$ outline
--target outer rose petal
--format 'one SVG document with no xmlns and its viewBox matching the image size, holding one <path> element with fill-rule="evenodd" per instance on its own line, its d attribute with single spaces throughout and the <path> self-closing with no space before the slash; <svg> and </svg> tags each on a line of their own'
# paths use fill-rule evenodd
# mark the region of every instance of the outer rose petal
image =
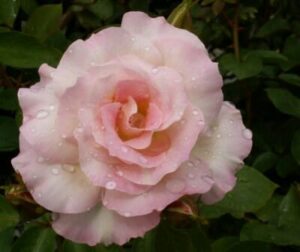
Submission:
<svg viewBox="0 0 300 252">
<path fill-rule="evenodd" d="M 211 172 L 204 163 L 202 163 L 198 160 L 192 159 L 193 161 L 186 162 L 175 172 L 168 175 L 146 192 L 139 195 L 131 195 L 115 191 L 107 191 L 106 189 L 103 199 L 103 204 L 108 208 L 114 210 L 123 215 L 127 213 L 133 216 L 139 216 L 151 213 L 154 210 L 162 211 L 166 206 L 175 201 L 184 195 L 198 194 L 205 193 L 210 189 L 214 182 L 211 177 Z"/>
<path fill-rule="evenodd" d="M 131 11 L 133 12 L 128 12 L 124 14 L 122 21 L 121 27 L 129 32 L 133 35 L 140 37 L 146 38 L 154 42 L 159 40 L 163 38 L 171 38 L 177 40 L 177 39 L 184 40 L 190 43 L 194 46 L 201 48 L 205 48 L 204 47 L 203 43 L 193 34 L 183 29 L 178 29 L 171 25 L 166 21 L 164 17 L 151 18 L 146 14 L 142 12 L 135 12 Z"/>
<path fill-rule="evenodd" d="M 125 244 L 129 239 L 142 236 L 149 230 L 155 227 L 159 222 L 160 218 L 158 212 L 154 212 L 148 215 L 136 217 L 125 217 L 120 215 L 113 211 L 109 210 L 102 206 L 97 206 L 88 212 L 80 214 L 59 214 L 53 223 L 52 226 L 57 233 L 77 243 L 86 243 L 93 246 L 100 242 L 106 245 L 113 243 L 121 245 Z"/>
<path fill-rule="evenodd" d="M 78 167 L 69 165 L 51 164 L 46 162 L 43 158 L 38 156 L 32 151 L 25 151 L 12 160 L 13 167 L 21 174 L 23 180 L 36 202 L 49 210 L 64 213 L 80 213 L 86 211 L 97 204 L 100 198 L 100 189 L 92 185 Z"/>
<path fill-rule="evenodd" d="M 207 134 L 200 137 L 193 151 L 193 154 L 206 163 L 212 171 L 215 184 L 211 191 L 203 195 L 202 199 L 208 203 L 213 203 L 223 198 L 228 191 L 232 190 L 235 184 L 236 179 L 234 175 L 237 170 L 242 167 L 243 161 L 242 161 L 250 152 L 252 145 L 252 134 L 243 124 L 240 112 L 232 105 L 227 102 L 224 102 L 222 108 L 218 117 L 214 123 L 211 132 L 207 132 Z"/>
<path fill-rule="evenodd" d="M 60 162 L 77 163 L 77 148 L 63 140 L 60 133 L 57 129 L 56 118 L 57 120 L 57 106 L 55 106 L 57 99 L 52 90 L 46 87 L 41 87 L 38 85 L 28 89 L 20 89 L 18 93 L 21 107 L 23 111 L 24 119 L 23 124 L 20 129 L 22 135 L 36 152 L 54 162 Z"/>
</svg>

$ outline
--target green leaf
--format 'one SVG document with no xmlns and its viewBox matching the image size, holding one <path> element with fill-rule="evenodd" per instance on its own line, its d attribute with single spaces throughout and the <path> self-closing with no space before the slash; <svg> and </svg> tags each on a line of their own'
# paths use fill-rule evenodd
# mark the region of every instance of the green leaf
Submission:
<svg viewBox="0 0 300 252">
<path fill-rule="evenodd" d="M 228 237 L 223 237 L 213 242 L 212 247 L 212 252 L 225 252 L 230 251 L 231 248 L 235 245 L 239 243 L 239 237 L 233 236 L 226 236 Z"/>
<path fill-rule="evenodd" d="M 249 55 L 249 57 L 245 57 L 243 61 L 242 62 L 238 62 L 233 54 L 227 54 L 223 56 L 222 56 L 219 63 L 222 70 L 226 72 L 231 72 L 236 75 L 237 78 L 241 80 L 241 79 L 245 79 L 259 74 L 262 71 L 263 67 L 261 60 L 257 57 L 253 55 Z"/>
<path fill-rule="evenodd" d="M 113 245 L 107 247 L 103 245 L 101 245 L 93 246 L 93 247 L 83 244 L 74 243 L 74 242 L 68 240 L 64 240 L 62 247 L 62 252 L 119 252 L 120 250 L 119 246 Z"/>
<path fill-rule="evenodd" d="M 293 155 L 288 154 L 280 159 L 277 164 L 276 169 L 277 173 L 280 177 L 285 178 L 289 176 L 294 176 L 298 174 L 300 175 L 300 171 L 299 167 L 297 163 L 292 156 Z"/>
<path fill-rule="evenodd" d="M 134 252 L 153 252 L 162 251 L 183 252 L 181 251 L 190 252 L 210 252 L 211 250 L 209 242 L 198 225 L 194 224 L 187 228 L 181 228 L 181 229 L 173 227 L 168 221 L 162 220 L 159 226 L 154 230 L 148 232 L 144 238 L 140 239 L 134 241 Z"/>
<path fill-rule="evenodd" d="M 17 93 L 15 89 L 9 88 L 5 89 L 0 87 L 0 109 L 11 111 L 14 111 L 18 109 L 19 108 L 18 103 Z"/>
<path fill-rule="evenodd" d="M 176 27 L 183 28 L 190 30 L 191 28 L 191 21 L 190 10 L 192 6 L 192 0 L 183 0 L 171 13 L 168 18 L 168 22 Z"/>
<path fill-rule="evenodd" d="M 10 27 L 12 27 L 19 10 L 19 6 L 20 6 L 19 0 L 0 0 L 0 24 L 4 24 Z"/>
<path fill-rule="evenodd" d="M 20 0 L 21 2 L 21 7 L 24 12 L 28 15 L 30 15 L 34 10 L 34 9 L 38 7 L 38 5 L 37 0 Z"/>
<path fill-rule="evenodd" d="M 281 74 L 277 77 L 280 77 L 278 78 L 286 82 L 287 83 L 298 86 L 300 86 L 300 76 L 295 74 Z"/>
<path fill-rule="evenodd" d="M 283 64 L 283 63 L 288 61 L 288 58 L 285 56 L 275 51 L 269 50 L 256 50 L 258 49 L 250 51 L 247 54 L 247 56 L 255 56 L 259 58 L 265 63 L 271 63 L 269 64 L 279 63 Z"/>
<path fill-rule="evenodd" d="M 55 234 L 53 230 L 51 228 L 35 227 L 33 228 L 27 229 L 22 235 L 15 243 L 12 249 L 12 252 L 21 252 L 19 251 L 26 252 L 54 252 L 56 248 Z"/>
<path fill-rule="evenodd" d="M 9 151 L 14 150 L 18 148 L 18 136 L 19 134 L 18 129 L 16 125 L 16 121 L 13 118 L 5 116 L 0 116 L 0 151 Z"/>
<path fill-rule="evenodd" d="M 6 252 L 10 252 L 11 250 L 13 240 L 14 236 L 15 229 L 13 228 L 7 228 L 7 229 L 0 231 L 0 245 L 1 251 Z"/>
<path fill-rule="evenodd" d="M 150 0 L 130 0 L 129 2 L 129 6 L 131 10 L 138 11 L 136 10 L 144 11 L 148 11 Z"/>
<path fill-rule="evenodd" d="M 19 215 L 17 211 L 8 203 L 2 195 L 0 195 L 0 231 L 2 231 L 10 227 L 14 227 L 19 221 Z M 0 131 L 1 133 L 1 129 Z"/>
<path fill-rule="evenodd" d="M 280 195 L 278 195 L 274 194 L 272 198 L 268 201 L 264 207 L 258 210 L 255 214 L 259 219 L 265 222 L 272 222 L 272 223 L 277 220 L 279 212 L 279 209 L 278 209 L 283 197 Z"/>
<path fill-rule="evenodd" d="M 289 64 L 282 64 L 282 68 L 286 70 L 291 68 L 295 66 L 300 64 L 300 39 L 296 37 L 292 36 L 291 36 L 287 38 L 284 45 L 283 53 L 289 60 Z"/>
<path fill-rule="evenodd" d="M 30 36 L 17 32 L 6 32 L 4 33 L 0 33 L 0 62 L 5 65 L 20 68 L 35 68 L 39 67 L 43 63 L 47 63 L 53 66 L 56 66 L 61 56 L 61 54 L 55 49 L 47 47 L 40 43 L 34 38 Z"/>
<path fill-rule="evenodd" d="M 297 161 L 298 165 L 300 165 L 300 130 L 299 130 L 295 132 L 292 140 L 291 147 L 291 152 L 295 160 Z"/>
<path fill-rule="evenodd" d="M 218 15 L 222 12 L 225 6 L 225 2 L 222 0 L 217 0 L 213 3 L 212 8 L 212 10 L 214 14 L 215 15 L 217 16 Z"/>
<path fill-rule="evenodd" d="M 266 172 L 274 167 L 278 159 L 278 158 L 274 153 L 270 152 L 267 152 L 260 154 L 255 160 L 252 166 L 262 172 Z"/>
<path fill-rule="evenodd" d="M 208 206 L 204 205 L 200 206 L 200 211 L 205 217 L 210 218 L 216 218 L 227 213 L 237 217 L 242 217 L 246 213 L 250 212 L 254 212 L 263 207 L 266 203 L 271 197 L 274 191 L 278 186 L 275 184 L 255 169 L 249 167 L 245 167 L 239 171 L 237 175 L 237 183 L 235 187 L 232 191 L 227 194 L 223 200 L 213 205 Z"/>
<path fill-rule="evenodd" d="M 112 17 L 114 13 L 114 5 L 112 1 L 110 0 L 97 0 L 96 2 L 88 7 L 89 11 L 90 11 L 96 15 L 96 16 L 102 20 L 106 20 Z"/>
<path fill-rule="evenodd" d="M 282 88 L 269 88 L 267 89 L 266 89 L 268 97 L 276 108 L 283 113 L 291 115 L 300 118 L 300 99 L 295 96 L 287 90 Z"/>
<path fill-rule="evenodd" d="M 62 16 L 62 4 L 53 4 L 49 5 L 43 5 L 35 9 L 24 26 L 23 29 L 24 32 L 37 38 L 38 40 L 43 41 L 45 40 L 53 34 L 59 31 L 60 27 L 60 23 Z"/>
<path fill-rule="evenodd" d="M 288 193 L 283 199 L 279 207 L 279 213 L 277 216 L 277 223 L 269 223 L 265 224 L 255 221 L 251 223 L 247 223 L 242 229 L 241 234 L 241 240 L 255 240 L 269 242 L 274 243 L 280 245 L 300 245 L 299 235 L 300 231 L 300 202 L 299 191 L 295 187 L 291 187 Z"/>
<path fill-rule="evenodd" d="M 285 20 L 281 18 L 273 18 L 267 22 L 260 28 L 256 34 L 256 37 L 263 38 L 267 38 L 272 34 L 284 31 L 288 31 L 290 26 L 288 22 Z"/>
</svg>

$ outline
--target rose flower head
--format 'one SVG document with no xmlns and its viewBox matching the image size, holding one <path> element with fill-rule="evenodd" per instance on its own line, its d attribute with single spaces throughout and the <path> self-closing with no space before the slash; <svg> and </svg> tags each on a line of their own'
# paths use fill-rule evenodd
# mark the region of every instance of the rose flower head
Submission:
<svg viewBox="0 0 300 252">
<path fill-rule="evenodd" d="M 20 129 L 20 154 L 12 160 L 13 167 L 19 173 L 35 201 L 55 215 L 52 226 L 57 233 L 70 240 L 91 245 L 116 243 L 122 245 L 131 238 L 143 236 L 147 231 L 155 227 L 160 221 L 160 212 L 173 202 L 186 195 L 198 195 L 206 203 L 215 203 L 234 187 L 236 180 L 235 173 L 242 165 L 252 146 L 252 134 L 243 124 L 240 112 L 231 104 L 223 101 L 222 80 L 217 64 L 211 61 L 202 42 L 190 32 L 173 27 L 162 17 L 152 18 L 141 12 L 129 12 L 124 15 L 121 26 L 104 29 L 85 40 L 78 40 L 70 45 L 56 69 L 44 64 L 39 69 L 40 81 L 29 88 L 21 88 L 18 93 L 23 115 L 23 123 Z"/>
</svg>

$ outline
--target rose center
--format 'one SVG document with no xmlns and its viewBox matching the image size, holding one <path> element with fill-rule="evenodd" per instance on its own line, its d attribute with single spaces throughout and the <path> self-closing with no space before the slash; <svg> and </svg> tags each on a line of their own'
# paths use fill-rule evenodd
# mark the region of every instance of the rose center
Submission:
<svg viewBox="0 0 300 252">
<path fill-rule="evenodd" d="M 139 128 L 143 128 L 145 125 L 145 116 L 141 113 L 136 113 L 132 115 L 131 115 L 129 119 L 129 123 L 132 127 Z"/>
</svg>

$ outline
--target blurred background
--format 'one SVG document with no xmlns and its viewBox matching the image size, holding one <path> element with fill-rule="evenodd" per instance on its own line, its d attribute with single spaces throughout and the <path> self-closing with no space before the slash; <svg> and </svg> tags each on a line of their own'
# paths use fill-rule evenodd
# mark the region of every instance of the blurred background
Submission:
<svg viewBox="0 0 300 252">
<path fill-rule="evenodd" d="M 170 0 L 68 0 L 64 1 L 28 0 L 0 0 L 0 252 L 7 252 L 90 251 L 177 252 L 265 252 L 300 251 L 300 187 L 299 183 L 300 165 L 300 33 L 300 0 L 206 0 L 198 1 L 186 0 L 182 1 Z M 225 99 L 235 104 L 242 112 L 244 122 L 253 132 L 254 145 L 250 156 L 245 162 L 245 168 L 238 173 L 237 187 L 216 205 L 208 206 L 189 198 L 183 198 L 164 211 L 161 224 L 142 239 L 134 239 L 122 247 L 114 246 L 98 246 L 93 248 L 83 245 L 75 244 L 56 235 L 49 227 L 50 213 L 36 205 L 13 170 L 9 160 L 18 154 L 18 130 L 22 117 L 16 95 L 19 87 L 28 87 L 38 81 L 37 69 L 44 61 L 55 67 L 68 45 L 78 38 L 85 39 L 93 33 L 110 26 L 119 26 L 123 14 L 131 10 L 141 10 L 152 16 L 165 16 L 175 26 L 189 30 L 198 36 L 208 48 L 211 58 L 219 63 L 219 67 L 224 79 L 224 91 Z"/>
</svg>

